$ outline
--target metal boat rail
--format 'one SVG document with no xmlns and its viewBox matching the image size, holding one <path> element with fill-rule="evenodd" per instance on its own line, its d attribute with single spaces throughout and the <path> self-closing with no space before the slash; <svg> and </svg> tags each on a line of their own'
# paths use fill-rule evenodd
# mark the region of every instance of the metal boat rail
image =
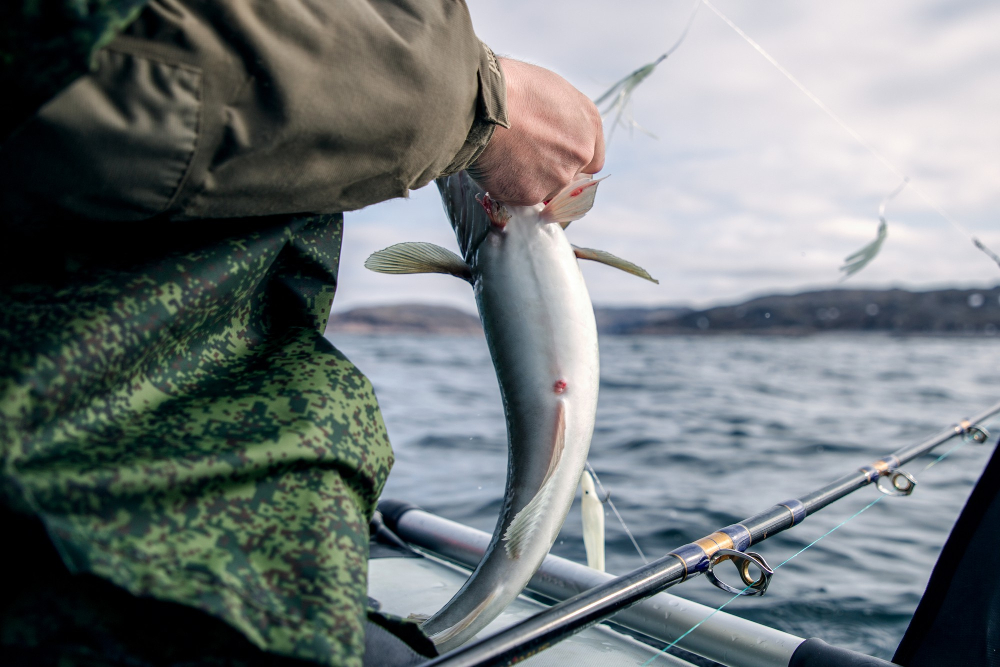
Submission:
<svg viewBox="0 0 1000 667">
<path fill-rule="evenodd" d="M 682 649 L 730 667 L 786 667 L 795 651 L 805 639 L 723 612 L 712 613 L 716 609 L 666 593 L 659 593 L 615 615 L 615 624 L 663 642 L 672 642 L 707 617 L 712 616 L 677 644 Z M 474 568 L 480 561 L 490 541 L 490 534 L 424 511 L 412 504 L 393 500 L 379 502 L 379 508 L 387 525 L 409 544 L 469 569 Z M 528 585 L 528 590 L 554 600 L 562 601 L 614 579 L 613 575 L 549 554 Z"/>
</svg>

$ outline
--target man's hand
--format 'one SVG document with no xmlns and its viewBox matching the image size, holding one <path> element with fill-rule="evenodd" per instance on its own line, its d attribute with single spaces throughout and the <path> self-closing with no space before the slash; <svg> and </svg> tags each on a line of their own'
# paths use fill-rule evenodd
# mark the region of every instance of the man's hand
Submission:
<svg viewBox="0 0 1000 667">
<path fill-rule="evenodd" d="M 470 171 L 479 183 L 495 200 L 514 205 L 531 205 L 550 198 L 567 185 L 580 173 L 597 173 L 604 165 L 604 140 L 600 113 L 591 101 L 560 76 L 548 70 L 510 59 L 499 59 L 506 80 L 509 129 L 497 127 L 491 140 Z"/>
</svg>

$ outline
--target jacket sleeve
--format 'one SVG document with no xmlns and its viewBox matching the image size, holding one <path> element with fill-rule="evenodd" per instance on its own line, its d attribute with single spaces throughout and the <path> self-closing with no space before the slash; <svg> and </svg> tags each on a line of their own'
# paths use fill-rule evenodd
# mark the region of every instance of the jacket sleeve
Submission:
<svg viewBox="0 0 1000 667">
<path fill-rule="evenodd" d="M 504 79 L 493 53 L 475 37 L 465 2 L 449 0 L 152 0 L 139 17 L 98 55 L 97 68 L 57 96 L 4 145 L 3 166 L 15 167 L 24 182 L 7 190 L 50 207 L 56 204 L 86 218 L 141 219 L 161 214 L 180 219 L 346 211 L 405 194 L 438 176 L 466 168 L 483 150 L 497 124 L 507 126 Z"/>
</svg>

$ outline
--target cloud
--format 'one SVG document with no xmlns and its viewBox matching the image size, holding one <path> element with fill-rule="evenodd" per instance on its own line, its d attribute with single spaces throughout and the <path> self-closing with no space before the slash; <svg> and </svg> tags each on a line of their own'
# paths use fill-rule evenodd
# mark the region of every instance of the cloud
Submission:
<svg viewBox="0 0 1000 667">
<path fill-rule="evenodd" d="M 760 293 L 837 286 L 842 259 L 875 237 L 879 201 L 899 184 L 899 178 L 830 119 L 715 15 L 702 7 L 685 42 L 634 94 L 635 119 L 660 139 L 617 131 L 605 171 L 614 176 L 602 185 L 594 211 L 567 231 L 573 243 L 609 250 L 643 266 L 663 282 L 659 288 L 603 266 L 584 266 L 595 303 L 721 303 Z M 712 0 L 887 159 L 913 178 L 913 186 L 999 252 L 997 213 L 1000 208 L 1000 122 L 1000 5 L 986 1 L 955 3 L 948 0 L 843 0 L 834 4 L 781 0 L 762 5 Z M 496 50 L 555 69 L 591 95 L 658 55 L 676 40 L 693 5 L 689 1 L 609 3 L 604 0 L 535 2 L 482 0 L 469 4 L 479 36 Z M 366 302 L 427 301 L 475 308 L 468 285 L 446 276 L 375 276 L 358 267 L 368 253 L 401 240 L 423 240 L 456 247 L 433 187 L 405 201 L 385 203 L 348 216 L 338 308 Z M 888 205 L 889 237 L 879 258 L 844 286 L 901 286 L 915 288 L 996 284 L 1000 270 L 910 188 Z"/>
</svg>

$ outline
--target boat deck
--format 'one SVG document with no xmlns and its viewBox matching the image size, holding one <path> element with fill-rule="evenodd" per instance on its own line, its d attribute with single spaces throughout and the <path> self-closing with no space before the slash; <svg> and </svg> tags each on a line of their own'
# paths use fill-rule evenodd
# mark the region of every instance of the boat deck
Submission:
<svg viewBox="0 0 1000 667">
<path fill-rule="evenodd" d="M 369 562 L 369 596 L 380 602 L 382 611 L 404 617 L 412 613 L 430 615 L 442 607 L 457 591 L 469 576 L 469 572 L 445 562 L 428 557 L 416 558 L 376 558 Z M 600 666 L 609 667 L 642 665 L 658 654 L 657 650 L 604 626 L 594 626 L 526 660 L 523 664 L 533 667 L 543 667 L 549 665 Z M 478 636 L 485 637 L 537 613 L 544 605 L 522 595 L 513 603 Z M 654 663 L 661 667 L 692 667 L 690 663 L 668 654 L 663 654 Z"/>
</svg>

